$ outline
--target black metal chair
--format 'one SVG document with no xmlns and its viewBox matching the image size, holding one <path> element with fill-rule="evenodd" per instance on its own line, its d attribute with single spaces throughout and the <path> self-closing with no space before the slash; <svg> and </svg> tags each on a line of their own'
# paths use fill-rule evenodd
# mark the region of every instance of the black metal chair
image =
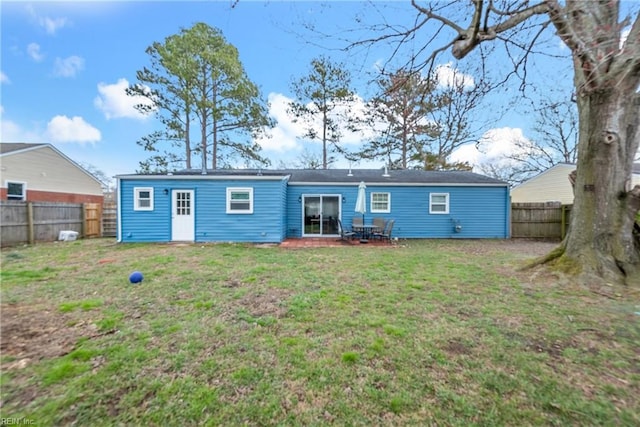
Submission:
<svg viewBox="0 0 640 427">
<path fill-rule="evenodd" d="M 373 233 L 373 238 L 375 239 L 386 240 L 391 241 L 391 236 L 393 228 L 395 221 L 396 220 L 392 219 L 387 222 L 383 231 L 379 232 Z"/>
<path fill-rule="evenodd" d="M 355 237 L 356 233 L 350 230 L 345 230 L 340 219 L 337 219 L 338 229 L 338 231 L 340 235 L 340 240 L 343 240 L 352 239 Z"/>
<path fill-rule="evenodd" d="M 380 233 L 384 231 L 386 226 L 386 222 L 387 222 L 384 218 L 380 217 L 374 217 L 373 220 L 373 225 L 377 227 L 377 229 L 373 232 L 378 232 Z"/>
</svg>

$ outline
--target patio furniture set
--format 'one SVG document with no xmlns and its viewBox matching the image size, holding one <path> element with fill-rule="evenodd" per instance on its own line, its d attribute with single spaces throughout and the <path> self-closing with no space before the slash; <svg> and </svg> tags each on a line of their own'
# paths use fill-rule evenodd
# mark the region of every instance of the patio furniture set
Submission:
<svg viewBox="0 0 640 427">
<path fill-rule="evenodd" d="M 352 222 L 351 229 L 346 229 L 340 220 L 338 221 L 340 240 L 359 239 L 361 243 L 366 243 L 370 240 L 379 240 L 391 242 L 391 235 L 395 221 L 394 219 L 386 220 L 383 218 L 373 218 L 373 222 L 369 224 L 364 223 L 361 218 L 354 218 Z"/>
</svg>

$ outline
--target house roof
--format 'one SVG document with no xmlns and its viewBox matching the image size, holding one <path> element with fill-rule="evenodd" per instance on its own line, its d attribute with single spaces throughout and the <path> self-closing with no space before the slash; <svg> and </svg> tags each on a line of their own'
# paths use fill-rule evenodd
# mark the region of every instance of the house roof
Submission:
<svg viewBox="0 0 640 427">
<path fill-rule="evenodd" d="M 324 184 L 328 183 L 339 184 L 357 184 L 363 181 L 368 184 L 390 185 L 451 184 L 509 186 L 506 182 L 482 175 L 466 171 L 435 171 L 413 170 L 388 170 L 386 174 L 384 169 L 280 169 L 276 170 L 260 169 L 231 169 L 209 170 L 204 173 L 199 169 L 189 169 L 162 175 L 150 174 L 121 175 L 117 178 L 130 178 L 153 179 L 172 177 L 179 179 L 217 179 L 233 177 L 240 178 L 247 178 L 251 177 L 264 179 L 289 177 L 289 184 Z"/>
<path fill-rule="evenodd" d="M 2 142 L 4 143 L 0 143 L 0 155 L 18 152 L 43 146 L 45 146 L 48 144 L 43 144 L 21 143 L 8 143 Z"/>
<path fill-rule="evenodd" d="M 503 181 L 467 171 L 440 171 L 410 170 L 390 170 L 386 171 L 381 169 L 355 169 L 351 170 L 345 169 L 318 169 L 316 170 L 291 170 L 289 183 L 358 183 L 362 181 L 366 183 L 387 184 L 471 184 L 508 185 Z"/>
</svg>

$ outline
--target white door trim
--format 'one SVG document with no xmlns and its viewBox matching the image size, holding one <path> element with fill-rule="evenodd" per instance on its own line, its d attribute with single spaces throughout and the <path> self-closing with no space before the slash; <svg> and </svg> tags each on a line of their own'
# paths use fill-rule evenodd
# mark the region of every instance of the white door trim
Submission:
<svg viewBox="0 0 640 427">
<path fill-rule="evenodd" d="M 172 189 L 171 206 L 171 241 L 195 241 L 195 217 L 194 213 L 195 209 L 194 190 Z"/>
</svg>

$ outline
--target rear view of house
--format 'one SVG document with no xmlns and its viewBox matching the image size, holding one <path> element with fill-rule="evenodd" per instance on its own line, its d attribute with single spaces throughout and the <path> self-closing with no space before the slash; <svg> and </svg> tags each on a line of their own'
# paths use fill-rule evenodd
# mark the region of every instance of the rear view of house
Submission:
<svg viewBox="0 0 640 427">
<path fill-rule="evenodd" d="M 0 143 L 0 200 L 49 202 L 86 203 L 103 203 L 103 190 L 100 181 L 50 144 Z"/>
<path fill-rule="evenodd" d="M 376 169 L 356 170 L 215 170 L 211 171 L 189 170 L 168 174 L 138 174 L 118 176 L 118 227 L 117 238 L 119 242 L 168 242 L 172 241 L 280 243 L 287 238 L 316 237 L 339 238 L 338 220 L 349 226 L 355 217 L 362 217 L 355 209 L 358 187 L 363 182 L 366 187 L 366 222 L 374 218 L 395 219 L 394 236 L 400 238 L 509 238 L 510 195 L 508 183 L 466 171 L 380 170 Z"/>
</svg>

